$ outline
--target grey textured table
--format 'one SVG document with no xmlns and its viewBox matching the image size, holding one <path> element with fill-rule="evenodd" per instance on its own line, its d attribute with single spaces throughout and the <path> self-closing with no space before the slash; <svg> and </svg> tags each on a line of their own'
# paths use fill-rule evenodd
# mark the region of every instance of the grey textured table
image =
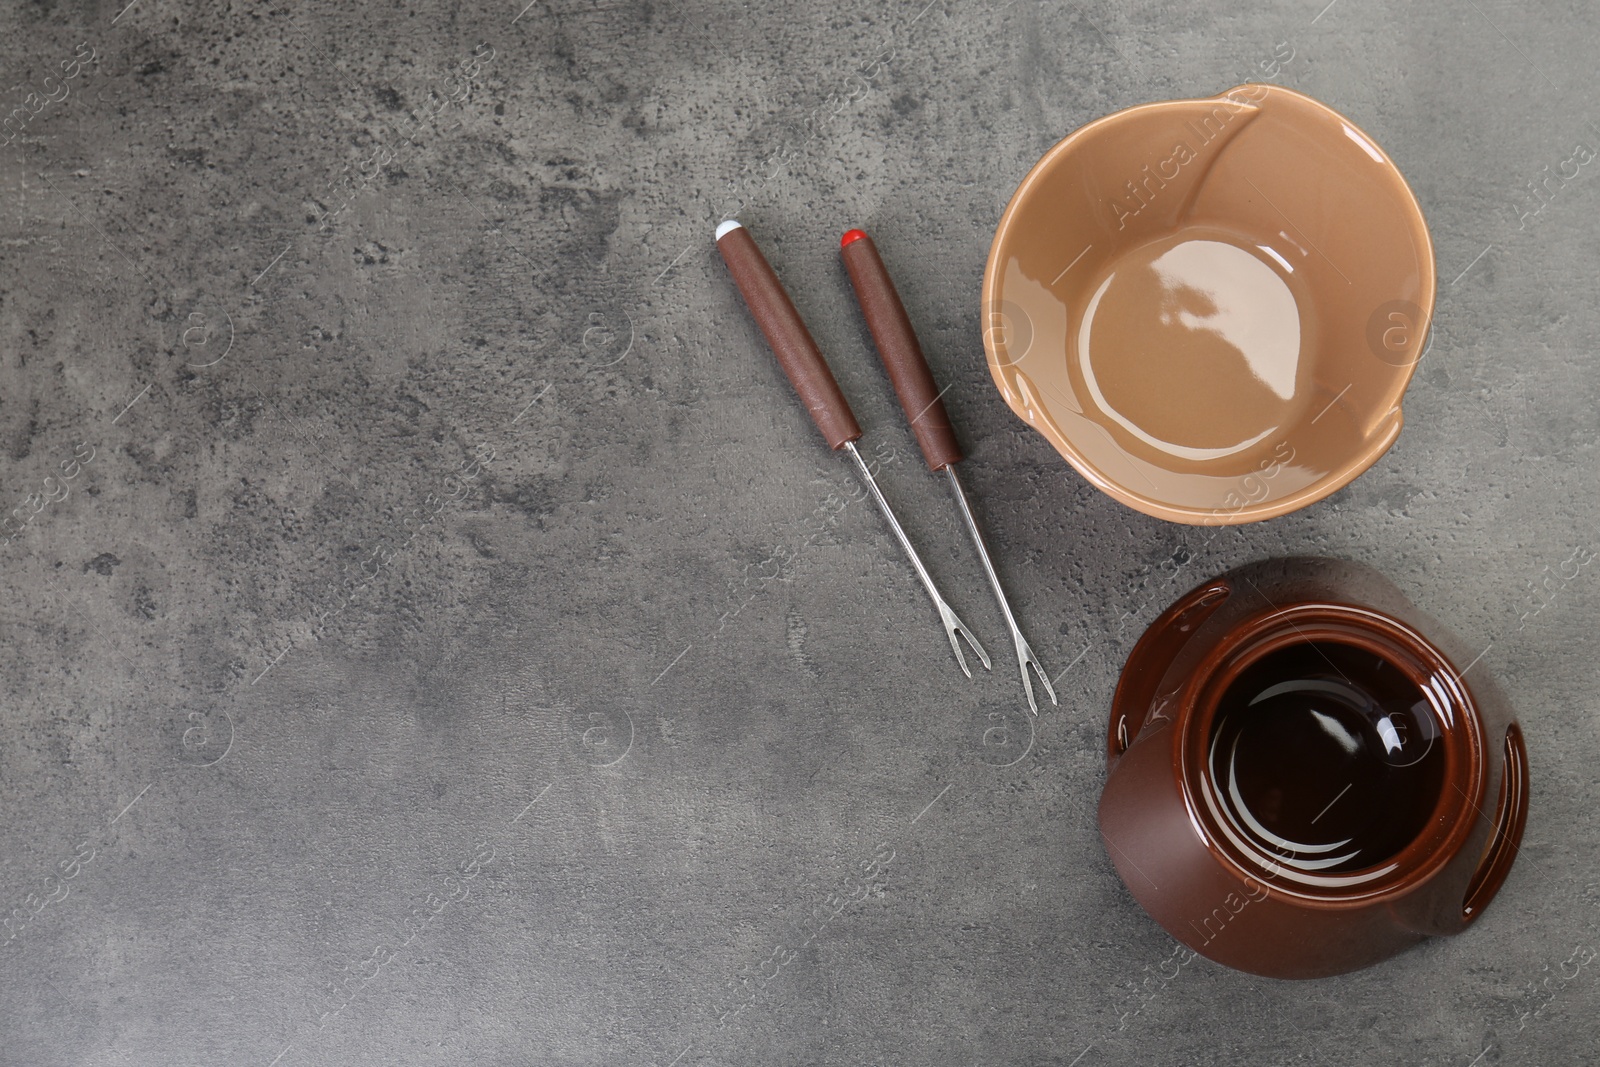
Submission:
<svg viewBox="0 0 1600 1067">
<path fill-rule="evenodd" d="M 0 618 L 0 1064 L 590 1064 L 1549 1064 L 1593 1061 L 1600 1025 L 1597 737 L 1596 571 L 1551 582 L 1596 546 L 1595 210 L 1600 12 L 1583 5 L 1280 3 L 1253 6 L 895 0 L 794 8 L 705 4 L 40 2 L 0 12 L 5 99 L 0 275 L 0 480 L 8 509 Z M 1135 102 L 1213 93 L 1252 77 L 1304 89 L 1353 117 L 1393 155 L 1418 193 L 1436 241 L 1442 302 L 1397 446 L 1350 487 L 1296 515 L 1215 535 L 1146 518 L 1096 493 L 1003 407 L 982 360 L 977 286 L 998 214 L 1030 163 L 1079 123 Z M 1533 803 L 1522 855 L 1499 899 L 1472 931 L 1340 979 L 1288 985 L 1172 958 L 1174 942 L 1133 904 L 1106 859 L 1095 828 L 1105 710 L 1123 658 L 1146 622 L 1190 584 L 1242 561 L 1292 552 L 1367 561 L 1477 646 L 1518 707 L 1532 749 Z M 998 654 L 994 674 L 963 681 L 909 567 L 791 396 L 712 249 L 711 226 L 736 209 L 788 280 L 879 453 L 886 486 L 955 606 Z M 1063 696 L 1031 729 L 984 580 L 940 483 L 924 471 L 871 350 L 837 257 L 839 232 L 868 227 L 893 264 L 971 456 L 965 473 L 1025 627 Z"/>
</svg>

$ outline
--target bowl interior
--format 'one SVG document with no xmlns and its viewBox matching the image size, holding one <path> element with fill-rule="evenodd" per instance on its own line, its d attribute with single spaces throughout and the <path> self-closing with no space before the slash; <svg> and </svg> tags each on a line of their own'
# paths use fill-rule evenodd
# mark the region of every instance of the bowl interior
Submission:
<svg viewBox="0 0 1600 1067">
<path fill-rule="evenodd" d="M 1398 171 L 1372 140 L 1336 112 L 1296 91 L 1249 84 L 1215 98 L 1147 104 L 1089 123 L 1056 146 L 1032 170 L 1010 202 L 992 247 L 984 281 L 985 346 L 991 371 L 1009 406 L 1042 433 L 1094 484 L 1130 506 L 1161 518 L 1194 523 L 1240 523 L 1279 515 L 1332 493 L 1368 467 L 1391 445 L 1401 426 L 1400 398 L 1423 348 L 1436 290 L 1432 249 L 1419 206 Z"/>
</svg>

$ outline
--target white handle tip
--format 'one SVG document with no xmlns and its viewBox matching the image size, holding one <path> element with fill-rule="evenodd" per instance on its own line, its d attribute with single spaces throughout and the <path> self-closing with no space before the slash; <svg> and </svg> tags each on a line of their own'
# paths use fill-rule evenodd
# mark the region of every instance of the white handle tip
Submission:
<svg viewBox="0 0 1600 1067">
<path fill-rule="evenodd" d="M 742 224 L 736 220 L 732 219 L 728 219 L 720 223 L 717 227 L 715 233 L 716 240 L 720 241 L 726 234 L 736 229 L 742 228 Z"/>
</svg>

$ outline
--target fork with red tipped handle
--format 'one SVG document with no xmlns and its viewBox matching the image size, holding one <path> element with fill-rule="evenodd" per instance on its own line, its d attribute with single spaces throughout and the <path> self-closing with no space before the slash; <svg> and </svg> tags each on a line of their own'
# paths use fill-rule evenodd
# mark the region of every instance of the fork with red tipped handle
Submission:
<svg viewBox="0 0 1600 1067">
<path fill-rule="evenodd" d="M 944 472 L 1013 639 L 1031 712 L 1038 715 L 1030 668 L 1036 671 L 1053 705 L 1058 703 L 1051 681 L 1019 628 L 955 469 L 963 456 L 918 340 L 896 290 L 872 239 L 858 228 L 847 231 L 841 239 L 841 253 L 875 345 L 931 471 Z"/>
</svg>

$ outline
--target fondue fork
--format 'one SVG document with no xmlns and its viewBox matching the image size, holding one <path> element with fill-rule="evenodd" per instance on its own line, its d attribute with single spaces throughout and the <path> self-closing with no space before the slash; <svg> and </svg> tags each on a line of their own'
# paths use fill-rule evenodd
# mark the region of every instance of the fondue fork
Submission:
<svg viewBox="0 0 1600 1067">
<path fill-rule="evenodd" d="M 931 471 L 943 471 L 1013 639 L 1030 711 L 1038 714 L 1030 668 L 1037 673 L 1053 705 L 1058 703 L 1051 681 L 1021 631 L 1010 606 L 955 468 L 963 456 L 918 340 L 886 268 L 870 236 L 858 229 L 851 229 L 841 238 L 841 253 L 876 347 Z"/>
</svg>

